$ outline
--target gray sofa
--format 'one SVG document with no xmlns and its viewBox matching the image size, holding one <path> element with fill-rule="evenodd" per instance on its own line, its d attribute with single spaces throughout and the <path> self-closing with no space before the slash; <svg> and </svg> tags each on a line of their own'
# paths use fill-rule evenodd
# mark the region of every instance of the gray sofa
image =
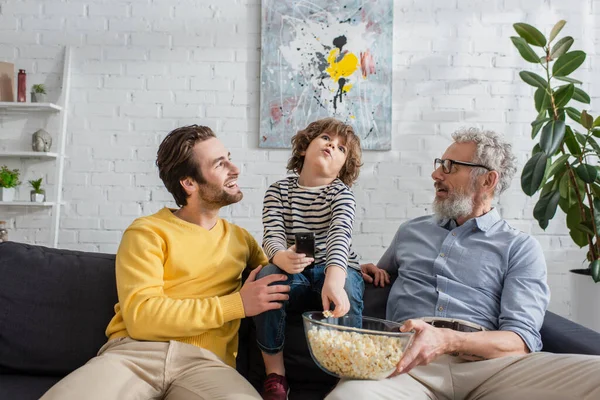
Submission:
<svg viewBox="0 0 600 400">
<path fill-rule="evenodd" d="M 117 300 L 114 272 L 114 255 L 54 249 L 11 242 L 0 243 L 0 400 L 37 400 L 46 390 L 63 377 L 89 360 L 105 342 L 104 331 L 113 314 L 113 308 Z M 291 315 L 287 331 L 286 364 L 291 390 L 290 399 L 321 399 L 336 382 L 334 378 L 322 372 L 311 360 L 307 350 L 303 329 L 299 315 Z M 541 332 L 545 351 L 567 353 L 600 354 L 600 334 L 548 312 Z M 238 369 L 254 386 L 259 387 L 264 376 L 262 361 L 254 340 L 254 331 L 251 319 L 245 319 L 240 330 L 240 350 L 238 356 Z M 383 318 L 388 290 L 367 285 L 365 296 L 365 314 Z M 319 308 L 318 300 L 312 308 Z"/>
</svg>

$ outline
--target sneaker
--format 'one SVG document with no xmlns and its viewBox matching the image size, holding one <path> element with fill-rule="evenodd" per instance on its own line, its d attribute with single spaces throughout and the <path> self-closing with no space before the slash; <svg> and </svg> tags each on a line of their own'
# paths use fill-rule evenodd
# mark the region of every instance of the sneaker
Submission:
<svg viewBox="0 0 600 400">
<path fill-rule="evenodd" d="M 262 398 L 265 400 L 287 400 L 287 396 L 289 392 L 289 387 L 285 376 L 282 376 L 275 373 L 272 373 L 267 376 L 263 386 Z"/>
</svg>

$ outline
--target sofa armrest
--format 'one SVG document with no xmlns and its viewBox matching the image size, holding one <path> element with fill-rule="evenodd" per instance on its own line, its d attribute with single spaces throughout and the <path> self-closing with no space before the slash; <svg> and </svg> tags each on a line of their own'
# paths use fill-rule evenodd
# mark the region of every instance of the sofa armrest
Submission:
<svg viewBox="0 0 600 400">
<path fill-rule="evenodd" d="M 592 330 L 560 316 L 547 310 L 541 332 L 543 347 L 542 351 L 556 353 L 586 354 L 589 355 L 600 355 L 600 333 Z"/>
</svg>

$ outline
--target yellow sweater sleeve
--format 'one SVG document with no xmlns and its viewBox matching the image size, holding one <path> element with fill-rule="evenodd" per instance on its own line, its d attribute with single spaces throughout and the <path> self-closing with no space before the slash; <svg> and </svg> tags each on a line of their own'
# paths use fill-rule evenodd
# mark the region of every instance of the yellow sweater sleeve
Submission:
<svg viewBox="0 0 600 400">
<path fill-rule="evenodd" d="M 269 261 L 260 245 L 258 244 L 254 238 L 249 232 L 245 231 L 246 238 L 250 251 L 250 257 L 247 266 L 251 269 L 257 268 L 259 265 L 265 267 L 269 262 Z"/>
<path fill-rule="evenodd" d="M 139 340 L 166 340 L 175 338 L 199 335 L 207 330 L 217 328 L 228 322 L 245 317 L 242 301 L 239 292 L 223 296 L 217 296 L 201 299 L 176 299 L 167 297 L 164 292 L 163 267 L 165 259 L 165 244 L 161 237 L 147 228 L 131 226 L 124 234 L 116 258 L 116 275 L 119 303 L 128 334 L 133 338 Z"/>
</svg>

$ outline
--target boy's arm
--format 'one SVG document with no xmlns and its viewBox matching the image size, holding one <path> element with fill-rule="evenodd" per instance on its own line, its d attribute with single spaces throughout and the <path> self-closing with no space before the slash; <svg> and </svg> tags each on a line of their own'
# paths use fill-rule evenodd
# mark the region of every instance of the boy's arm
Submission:
<svg viewBox="0 0 600 400">
<path fill-rule="evenodd" d="M 346 271 L 350 250 L 356 206 L 354 195 L 350 190 L 346 189 L 336 195 L 331 203 L 332 215 L 326 241 L 326 269 L 333 266 L 338 267 Z"/>
<path fill-rule="evenodd" d="M 218 328 L 230 321 L 244 317 L 244 306 L 239 292 L 202 299 L 175 299 L 164 295 L 164 277 L 165 245 L 161 238 L 153 232 L 142 228 L 129 227 L 124 234 L 116 258 L 116 274 L 119 303 L 127 331 L 132 338 L 140 340 L 163 340 L 180 337 L 196 336 L 210 329 Z"/>
<path fill-rule="evenodd" d="M 286 229 L 283 214 L 283 204 L 281 198 L 280 187 L 276 184 L 272 184 L 265 194 L 263 205 L 263 248 L 268 259 L 271 261 L 277 252 L 287 250 L 287 242 Z"/>
</svg>

